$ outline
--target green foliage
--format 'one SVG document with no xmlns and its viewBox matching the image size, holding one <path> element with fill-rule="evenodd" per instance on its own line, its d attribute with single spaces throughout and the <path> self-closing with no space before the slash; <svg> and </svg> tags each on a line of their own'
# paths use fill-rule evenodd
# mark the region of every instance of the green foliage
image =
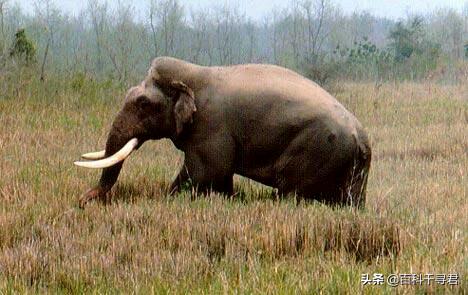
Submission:
<svg viewBox="0 0 468 295">
<path fill-rule="evenodd" d="M 85 85 L 86 80 L 86 76 L 82 72 L 78 72 L 72 77 L 71 82 L 71 88 L 75 91 L 77 92 L 83 89 Z"/>
<path fill-rule="evenodd" d="M 388 36 L 390 43 L 389 48 L 393 54 L 394 62 L 394 71 L 395 77 L 407 78 L 414 79 L 423 78 L 429 71 L 434 70 L 437 66 L 437 62 L 441 53 L 441 45 L 433 42 L 426 36 L 424 27 L 423 18 L 419 17 L 415 17 L 406 23 L 398 22 Z"/>
<path fill-rule="evenodd" d="M 327 88 L 332 81 L 337 79 L 370 80 L 376 79 L 381 80 L 389 77 L 390 70 L 393 60 L 391 52 L 377 48 L 378 47 L 366 38 L 358 42 L 354 42 L 353 47 L 342 47 L 339 45 L 327 56 L 315 59 L 315 63 L 306 62 L 304 73 L 307 77 L 315 81 L 319 84 Z"/>
<path fill-rule="evenodd" d="M 35 15 L 27 15 L 16 9 L 6 9 L 4 31 L 0 29 L 0 67 L 3 73 L 18 70 L 18 60 L 23 64 L 41 59 L 40 76 L 65 75 L 72 77 L 76 73 L 85 73 L 83 77 L 75 77 L 73 89 L 83 94 L 92 89 L 93 82 L 120 83 L 123 89 L 135 84 L 147 70 L 149 62 L 156 56 L 167 55 L 204 65 L 224 65 L 250 63 L 270 63 L 301 71 L 321 85 L 330 83 L 333 79 L 368 80 L 423 79 L 435 70 L 455 64 L 468 57 L 468 45 L 463 34 L 463 15 L 456 11 L 436 11 L 423 17 L 410 18 L 399 22 L 365 13 L 341 14 L 335 5 L 315 6 L 306 0 L 286 1 L 295 3 L 283 11 L 264 12 L 269 16 L 266 22 L 251 22 L 239 8 L 218 6 L 209 13 L 201 10 L 192 10 L 180 0 L 151 1 L 148 18 L 140 18 L 133 10 L 131 5 L 123 3 L 106 5 L 105 1 L 93 1 L 79 17 L 71 17 L 53 5 L 39 5 Z M 447 81 L 455 77 L 451 71 L 438 71 Z M 24 30 L 18 30 L 18 23 L 27 27 L 27 38 Z"/>
<path fill-rule="evenodd" d="M 356 79 L 368 79 L 375 78 L 382 79 L 384 76 L 388 78 L 388 71 L 390 63 L 392 59 L 391 53 L 387 50 L 380 49 L 374 44 L 368 40 L 365 36 L 361 42 L 354 42 L 354 48 L 345 48 L 341 50 L 338 46 L 333 53 L 345 58 L 345 62 L 346 75 L 353 77 Z"/>
<path fill-rule="evenodd" d="M 390 42 L 390 47 L 394 52 L 394 57 L 397 62 L 401 62 L 411 57 L 414 52 L 420 51 L 419 44 L 423 34 L 423 19 L 419 17 L 415 17 L 409 24 L 405 24 L 401 21 L 396 24 L 395 28 L 391 31 L 389 35 Z"/>
<path fill-rule="evenodd" d="M 36 50 L 35 46 L 32 41 L 27 38 L 26 34 L 24 29 L 19 29 L 15 34 L 15 38 L 12 46 L 10 50 L 10 57 L 15 57 L 25 61 L 27 64 L 36 63 Z"/>
<path fill-rule="evenodd" d="M 314 63 L 306 61 L 305 71 L 305 75 L 323 86 L 331 80 L 336 78 L 356 80 L 372 80 L 378 82 L 386 80 L 423 79 L 437 68 L 441 52 L 441 48 L 440 44 L 432 42 L 426 35 L 422 18 L 417 17 L 410 20 L 406 23 L 398 22 L 388 35 L 388 40 L 389 44 L 387 48 L 379 48 L 366 37 L 358 42 L 355 41 L 351 47 L 342 47 L 339 45 L 329 54 L 320 59 L 313 59 Z"/>
</svg>

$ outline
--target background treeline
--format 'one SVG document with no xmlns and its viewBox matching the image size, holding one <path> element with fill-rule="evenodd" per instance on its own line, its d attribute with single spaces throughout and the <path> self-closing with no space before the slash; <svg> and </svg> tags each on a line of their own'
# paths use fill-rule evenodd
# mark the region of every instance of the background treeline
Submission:
<svg viewBox="0 0 468 295">
<path fill-rule="evenodd" d="M 35 1 L 33 14 L 27 14 L 10 0 L 0 0 L 0 76 L 12 71 L 31 67 L 41 79 L 53 76 L 73 77 L 77 82 L 88 77 L 103 80 L 116 80 L 126 83 L 139 79 L 145 73 L 152 58 L 163 55 L 168 55 L 207 65 L 235 64 L 249 62 L 278 64 L 301 72 L 322 84 L 338 79 L 376 81 L 411 79 L 434 79 L 446 81 L 461 81 L 467 77 L 468 46 L 468 3 L 462 11 L 450 9 L 439 9 L 425 15 L 409 15 L 399 20 L 378 17 L 364 11 L 346 15 L 335 2 L 324 0 L 292 0 L 286 9 L 274 9 L 259 20 L 251 20 L 237 6 L 214 6 L 208 10 L 194 9 L 178 0 L 148 0 L 146 9 L 138 13 L 134 6 L 121 1 L 112 6 L 103 0 L 88 0 L 86 8 L 75 16 L 62 12 L 53 0 Z"/>
</svg>

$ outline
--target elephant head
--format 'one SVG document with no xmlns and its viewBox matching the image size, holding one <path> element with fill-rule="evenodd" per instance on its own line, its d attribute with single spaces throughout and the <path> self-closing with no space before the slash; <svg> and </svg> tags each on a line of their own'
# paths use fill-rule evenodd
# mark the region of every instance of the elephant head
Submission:
<svg viewBox="0 0 468 295">
<path fill-rule="evenodd" d="M 167 65 L 161 65 L 155 60 L 145 80 L 139 85 L 131 88 L 127 93 L 123 107 L 113 121 L 107 140 L 105 150 L 98 152 L 84 154 L 82 157 L 91 161 L 81 161 L 75 162 L 76 165 L 89 168 L 104 168 L 98 185 L 84 194 L 80 201 L 80 206 L 95 198 L 104 198 L 106 194 L 112 187 L 116 181 L 124 160 L 133 150 L 138 148 L 147 140 L 176 137 L 183 131 L 184 125 L 191 122 L 193 114 L 196 110 L 194 91 L 183 81 L 178 79 L 183 77 L 175 75 L 172 79 L 167 72 Z M 168 68 L 173 69 L 170 65 Z"/>
</svg>

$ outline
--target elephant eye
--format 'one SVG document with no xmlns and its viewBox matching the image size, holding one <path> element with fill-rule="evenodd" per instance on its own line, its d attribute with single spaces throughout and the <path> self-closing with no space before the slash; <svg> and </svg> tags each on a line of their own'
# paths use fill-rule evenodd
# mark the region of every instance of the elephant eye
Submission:
<svg viewBox="0 0 468 295">
<path fill-rule="evenodd" d="M 136 100 L 136 104 L 139 109 L 142 113 L 143 114 L 152 114 L 159 113 L 162 111 L 163 107 L 162 102 L 156 101 L 156 102 L 151 100 L 146 96 L 139 96 Z"/>
<path fill-rule="evenodd" d="M 154 112 L 158 113 L 162 111 L 163 107 L 162 103 L 160 102 L 155 102 L 153 108 Z"/>
<path fill-rule="evenodd" d="M 145 109 L 149 107 L 150 107 L 151 103 L 147 96 L 140 96 L 136 98 L 136 103 L 140 109 Z"/>
</svg>

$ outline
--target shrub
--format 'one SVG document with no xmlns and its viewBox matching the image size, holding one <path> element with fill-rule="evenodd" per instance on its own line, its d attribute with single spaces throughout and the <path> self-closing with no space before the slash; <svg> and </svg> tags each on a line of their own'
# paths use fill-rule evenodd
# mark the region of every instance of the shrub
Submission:
<svg viewBox="0 0 468 295">
<path fill-rule="evenodd" d="M 10 57 L 15 57 L 25 61 L 27 64 L 36 63 L 36 49 L 34 44 L 27 37 L 24 29 L 19 29 L 15 34 L 15 38 L 12 46 L 10 50 Z"/>
</svg>

